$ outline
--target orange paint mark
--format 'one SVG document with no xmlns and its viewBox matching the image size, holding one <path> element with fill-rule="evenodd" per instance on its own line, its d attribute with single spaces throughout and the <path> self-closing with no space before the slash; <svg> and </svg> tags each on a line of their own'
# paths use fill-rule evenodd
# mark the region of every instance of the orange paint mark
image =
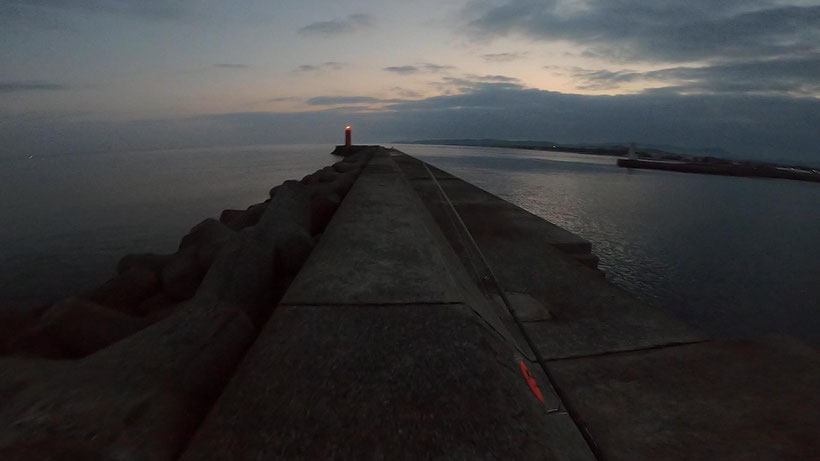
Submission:
<svg viewBox="0 0 820 461">
<path fill-rule="evenodd" d="M 519 366 L 526 381 L 529 387 L 532 392 L 540 402 L 544 403 L 544 400 L 540 390 L 535 380 L 529 371 L 524 361 L 519 361 Z"/>
</svg>

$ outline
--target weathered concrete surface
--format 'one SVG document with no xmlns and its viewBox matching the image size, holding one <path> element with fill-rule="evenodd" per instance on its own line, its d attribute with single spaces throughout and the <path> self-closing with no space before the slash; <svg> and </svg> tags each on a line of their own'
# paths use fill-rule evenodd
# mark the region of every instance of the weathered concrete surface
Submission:
<svg viewBox="0 0 820 461">
<path fill-rule="evenodd" d="M 276 457 L 299 459 L 387 459 L 448 458 L 595 459 L 578 429 L 565 412 L 546 413 L 560 404 L 536 364 L 527 362 L 545 398 L 545 404 L 538 401 L 527 385 L 516 362 L 521 355 L 513 339 L 497 331 L 505 326 L 492 308 L 472 306 L 477 294 L 464 288 L 465 277 L 443 236 L 437 237 L 427 224 L 434 222 L 383 151 L 369 163 L 329 225 L 320 242 L 243 361 L 230 384 L 189 445 L 183 459 L 265 459 Z"/>
<path fill-rule="evenodd" d="M 231 373 L 272 306 L 312 244 L 310 198 L 331 191 L 341 174 L 351 174 L 364 164 L 351 157 L 343 164 L 306 177 L 308 191 L 293 182 L 277 188 L 256 229 L 244 229 L 225 245 L 193 298 L 162 321 L 84 359 L 71 362 L 7 359 L 0 361 L 0 444 L 0 459 L 175 459 L 184 448 L 183 459 L 443 458 L 594 459 L 577 423 L 605 459 L 811 459 L 818 452 L 820 367 L 817 350 L 785 343 L 713 342 L 665 347 L 680 341 L 703 339 L 662 311 L 639 303 L 576 261 L 567 247 L 560 251 L 560 235 L 494 197 L 440 170 L 431 170 L 449 192 L 506 291 L 524 332 L 492 291 L 493 285 L 468 247 L 421 163 L 381 149 L 327 227 L 318 247 L 232 377 Z M 533 356 L 522 333 L 535 337 L 534 347 L 545 357 L 553 384 L 532 360 L 525 361 L 544 395 L 544 403 L 537 401 L 517 366 L 521 356 Z M 227 379 L 231 382 L 211 408 Z"/>
<path fill-rule="evenodd" d="M 429 168 L 459 213 L 455 217 L 422 162 L 395 151 L 394 158 L 437 222 L 448 241 L 485 295 L 501 303 L 491 283 L 486 283 L 489 274 L 458 223 L 460 216 L 509 297 L 511 307 L 547 364 L 556 391 L 604 460 L 738 459 L 814 459 L 820 451 L 820 403 L 816 389 L 820 388 L 820 355 L 816 349 L 782 342 L 714 342 L 685 326 L 660 308 L 643 304 L 569 257 L 575 251 L 588 251 L 582 243 L 573 242 L 572 234 L 553 231 L 537 218 L 480 189 L 435 168 Z"/>
<path fill-rule="evenodd" d="M 510 298 L 512 308 L 542 356 L 546 358 L 554 386 L 578 424 L 582 425 L 602 457 L 609 460 L 742 459 L 813 459 L 819 451 L 820 405 L 815 389 L 820 388 L 820 356 L 815 349 L 782 343 L 712 342 L 684 345 L 675 344 L 707 340 L 658 307 L 645 305 L 566 256 L 573 251 L 561 247 L 560 238 L 536 219 L 490 194 L 449 175 L 431 169 Z M 419 161 L 396 152 L 396 160 L 466 266 L 474 268 L 474 279 L 480 286 L 488 275 L 432 180 Z M 498 299 L 497 295 L 485 284 L 485 293 Z M 586 251 L 580 244 L 576 251 Z"/>
<path fill-rule="evenodd" d="M 393 161 L 381 152 L 367 168 L 328 227 L 320 243 L 187 450 L 183 459 L 340 458 L 454 458 L 593 459 L 592 452 L 577 427 L 580 423 L 604 459 L 808 459 L 816 452 L 818 367 L 816 350 L 742 343 L 673 344 L 706 339 L 661 310 L 639 302 L 572 258 L 572 235 L 552 232 L 533 217 L 442 171 L 433 169 L 501 282 L 524 329 L 533 339 L 555 381 L 550 383 L 533 362 L 527 362 L 547 401 L 537 402 L 515 367 L 515 360 L 528 350 L 518 326 L 499 301 L 488 278 L 421 164 L 393 151 Z M 562 237 L 569 247 L 558 250 Z M 581 242 L 574 251 L 587 251 Z"/>
<path fill-rule="evenodd" d="M 552 320 L 526 322 L 526 329 L 535 341 L 542 356 L 548 359 L 597 354 L 703 340 L 704 335 L 691 330 L 670 314 L 640 302 L 599 276 L 598 272 L 579 263 L 558 248 L 563 244 L 571 246 L 573 239 L 577 241 L 576 251 L 581 251 L 588 243 L 566 231 L 555 232 L 552 225 L 531 214 L 457 178 L 451 178 L 438 181 L 481 250 L 505 291 L 525 294 L 546 307 Z M 425 180 L 420 174 L 421 162 L 404 154 L 394 153 L 395 157 L 403 172 L 413 178 L 410 182 L 440 226 L 453 248 L 468 267 L 477 267 L 476 283 L 481 284 L 486 275 L 464 235 L 429 174 Z M 445 174 L 433 173 L 445 179 Z"/>
<path fill-rule="evenodd" d="M 420 206 L 389 157 L 382 155 L 372 159 L 352 188 L 324 233 L 318 245 L 283 300 L 283 304 L 334 304 L 343 301 L 352 304 L 369 304 L 407 302 L 457 302 L 461 300 L 443 263 L 441 255 L 418 215 Z M 402 280 L 399 285 L 393 280 Z"/>
<path fill-rule="evenodd" d="M 522 322 L 538 322 L 552 320 L 552 316 L 545 305 L 526 293 L 510 292 L 505 293 L 517 318 Z M 498 295 L 492 297 L 499 304 L 504 304 Z M 508 312 L 508 316 L 511 314 Z"/>
<path fill-rule="evenodd" d="M 4 460 L 114 459 L 137 459 L 168 460 L 177 455 L 250 343 L 255 331 L 250 321 L 237 309 L 231 310 L 224 305 L 198 306 L 190 305 L 177 314 L 100 352 L 78 361 L 62 361 L 3 359 L 0 363 L 0 394 L 5 402 L 0 408 L 0 456 Z"/>
<path fill-rule="evenodd" d="M 38 326 L 18 336 L 14 348 L 19 355 L 31 355 L 46 358 L 81 358 L 140 330 L 148 325 L 149 321 L 106 308 L 90 301 L 79 298 L 71 297 L 56 303 L 40 317 Z"/>
<path fill-rule="evenodd" d="M 362 151 L 367 149 L 371 149 L 379 147 L 375 145 L 336 145 L 334 150 L 332 154 L 337 156 L 346 157 L 354 155 Z"/>
<path fill-rule="evenodd" d="M 548 414 L 524 384 L 506 345 L 484 328 L 466 305 L 357 306 L 281 306 L 247 357 L 225 396 L 217 405 L 182 459 L 189 460 L 273 459 L 489 459 L 590 459 L 585 442 L 565 414 Z"/>
<path fill-rule="evenodd" d="M 746 341 L 726 341 L 552 362 L 549 366 L 559 388 L 565 392 L 577 414 L 593 435 L 595 441 L 609 460 L 800 460 L 817 459 L 820 452 L 820 362 L 817 350 L 780 341 L 761 343 Z"/>
<path fill-rule="evenodd" d="M 485 216 L 493 216 L 493 221 L 484 223 L 492 227 L 489 231 L 504 229 L 517 235 L 521 238 L 529 238 L 536 233 L 542 241 L 546 241 L 563 252 L 575 255 L 589 254 L 591 250 L 590 242 L 523 209 L 437 168 L 428 165 L 428 169 L 434 175 L 465 222 L 486 221 Z M 438 190 L 420 161 L 404 154 L 400 154 L 393 157 L 407 179 L 413 181 L 412 186 L 426 201 L 439 199 Z"/>
<path fill-rule="evenodd" d="M 241 231 L 223 249 L 194 297 L 165 319 L 81 360 L 64 361 L 4 359 L 0 362 L 0 395 L 5 403 L 0 408 L 0 456 L 2 460 L 109 459 L 170 460 L 176 457 L 226 383 L 258 331 L 253 320 L 261 323 L 262 311 L 261 301 L 272 299 L 272 279 L 277 245 L 287 233 L 307 227 L 308 199 L 304 186 L 294 184 L 286 187 L 272 200 L 258 226 Z"/>
</svg>

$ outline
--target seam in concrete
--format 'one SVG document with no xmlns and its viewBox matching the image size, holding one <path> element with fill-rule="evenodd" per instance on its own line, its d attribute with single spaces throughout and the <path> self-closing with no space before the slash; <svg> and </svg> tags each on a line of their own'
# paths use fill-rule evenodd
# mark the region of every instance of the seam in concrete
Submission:
<svg viewBox="0 0 820 461">
<path fill-rule="evenodd" d="M 447 305 L 464 305 L 464 303 L 460 301 L 410 301 L 408 302 L 338 302 L 334 303 L 308 302 L 284 303 L 280 303 L 279 306 L 284 307 L 377 307 L 400 306 L 414 306 Z"/>
<path fill-rule="evenodd" d="M 425 178 L 414 177 L 410 178 L 406 178 L 410 181 L 431 181 L 431 178 Z M 447 177 L 445 178 L 436 178 L 440 181 L 445 180 L 443 181 L 452 180 L 461 180 L 460 178 L 454 177 Z"/>
<path fill-rule="evenodd" d="M 703 340 L 673 342 L 645 347 L 630 349 L 607 351 L 591 354 L 586 354 L 554 358 L 545 360 L 549 363 L 572 360 L 593 358 L 632 353 L 649 351 L 701 344 L 714 341 L 711 339 L 705 339 Z"/>
<path fill-rule="evenodd" d="M 587 426 L 588 425 L 581 423 L 582 432 L 585 434 L 585 438 L 591 443 L 591 447 L 594 453 L 596 453 L 596 457 L 598 456 L 597 453 L 599 453 L 600 449 L 597 443 L 594 439 L 591 432 Z M 571 414 L 570 417 L 571 419 Z"/>
</svg>

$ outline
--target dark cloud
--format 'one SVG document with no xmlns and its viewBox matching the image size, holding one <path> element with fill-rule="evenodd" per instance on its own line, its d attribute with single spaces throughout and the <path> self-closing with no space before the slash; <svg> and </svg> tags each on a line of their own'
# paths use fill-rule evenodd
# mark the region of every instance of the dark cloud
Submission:
<svg viewBox="0 0 820 461">
<path fill-rule="evenodd" d="M 392 66 L 384 68 L 385 71 L 405 75 L 420 73 L 422 72 L 435 73 L 445 72 L 456 69 L 456 66 L 446 65 L 442 65 L 431 63 L 421 63 L 423 64 L 414 65 Z"/>
<path fill-rule="evenodd" d="M 387 142 L 400 139 L 462 138 L 550 139 L 560 142 L 626 142 L 633 140 L 643 144 L 662 144 L 686 147 L 719 146 L 742 158 L 773 159 L 820 166 L 820 133 L 820 99 L 749 95 L 687 95 L 665 92 L 610 96 L 568 94 L 525 88 L 504 83 L 474 82 L 475 87 L 461 93 L 414 100 L 395 100 L 379 110 L 367 105 L 374 99 L 383 105 L 386 101 L 361 95 L 357 106 L 340 98 L 328 98 L 325 102 L 348 106 L 298 113 L 246 113 L 216 114 L 185 119 L 130 122 L 5 121 L 0 127 L 0 156 L 41 153 L 183 147 L 280 142 L 336 143 L 342 126 L 348 122 L 357 126 L 357 137 L 364 142 Z"/>
<path fill-rule="evenodd" d="M 468 93 L 493 89 L 497 90 L 508 89 L 522 89 L 524 88 L 518 79 L 500 75 L 487 75 L 481 76 L 472 74 L 468 74 L 462 77 L 444 77 L 439 81 L 431 82 L 430 85 L 447 95 L 454 94 Z"/>
<path fill-rule="evenodd" d="M 483 54 L 481 57 L 486 61 L 496 63 L 510 62 L 522 59 L 526 56 L 522 53 L 505 52 L 503 53 L 499 53 Z"/>
<path fill-rule="evenodd" d="M 617 88 L 621 84 L 628 82 L 641 82 L 648 85 L 654 82 L 667 83 L 666 91 L 697 93 L 779 94 L 789 95 L 812 96 L 820 95 L 820 53 L 813 56 L 730 62 L 697 67 L 674 67 L 646 72 L 575 69 L 573 76 L 581 82 L 580 89 L 604 90 Z"/>
<path fill-rule="evenodd" d="M 469 74 L 465 77 L 470 80 L 475 80 L 483 82 L 494 82 L 517 83 L 521 81 L 517 78 L 501 75 L 484 75 L 482 76 L 473 74 Z"/>
<path fill-rule="evenodd" d="M 369 104 L 382 102 L 383 100 L 378 98 L 363 96 L 321 96 L 310 98 L 305 102 L 309 105 L 331 105 L 354 104 Z"/>
<path fill-rule="evenodd" d="M 347 63 L 331 61 L 318 64 L 306 64 L 298 66 L 293 72 L 307 72 L 330 71 L 337 71 L 342 69 L 347 66 Z"/>
<path fill-rule="evenodd" d="M 407 75 L 417 73 L 419 72 L 419 68 L 415 66 L 407 65 L 402 66 L 395 66 L 385 67 L 384 70 L 386 71 L 403 75 Z"/>
<path fill-rule="evenodd" d="M 58 83 L 44 82 L 25 82 L 13 81 L 11 82 L 0 82 L 0 93 L 30 92 L 39 91 L 60 91 L 70 89 L 67 85 Z"/>
<path fill-rule="evenodd" d="M 141 17 L 148 19 L 175 20 L 194 17 L 199 15 L 196 4 L 189 1 L 145 0 L 135 1 L 109 0 L 74 0 L 70 1 L 56 0 L 4 0 L 0 5 L 0 19 L 37 23 L 41 21 L 43 15 L 59 14 L 68 11 L 126 15 Z"/>
<path fill-rule="evenodd" d="M 307 25 L 299 29 L 299 33 L 304 35 L 321 36 L 330 37 L 354 32 L 372 26 L 373 20 L 371 16 L 364 14 L 352 14 L 343 19 L 337 19 L 326 21 L 315 22 Z"/>
<path fill-rule="evenodd" d="M 207 25 L 220 29 L 231 23 L 247 25 L 269 24 L 274 18 L 274 13 L 261 2 L 246 2 L 240 9 L 227 2 L 192 0 L 0 0 L 0 34 L 17 32 L 21 29 L 44 29 L 78 32 L 90 26 L 89 21 L 94 21 L 103 16 L 115 17 L 119 20 L 125 19 L 158 23 L 174 23 Z"/>
<path fill-rule="evenodd" d="M 611 96 L 578 95 L 494 85 L 486 85 L 465 93 L 397 103 L 386 107 L 403 129 L 414 131 L 404 134 L 397 128 L 391 134 L 393 139 L 428 138 L 494 137 L 511 139 L 553 139 L 563 142 L 620 142 L 635 140 L 645 143 L 678 145 L 686 147 L 720 146 L 743 158 L 785 158 L 820 165 L 820 135 L 815 128 L 820 125 L 820 100 L 812 98 L 795 98 L 776 96 L 648 94 Z"/>
<path fill-rule="evenodd" d="M 217 63 L 219 64 L 214 64 L 214 67 L 220 68 L 235 69 L 245 69 L 249 67 L 249 66 L 244 64 L 228 63 Z"/>
<path fill-rule="evenodd" d="M 275 98 L 272 98 L 265 101 L 266 102 L 284 102 L 297 100 L 299 98 L 293 97 L 279 97 Z"/>
<path fill-rule="evenodd" d="M 557 0 L 481 0 L 469 4 L 464 11 L 471 19 L 466 27 L 475 35 L 486 38 L 515 34 L 546 41 L 568 40 L 586 48 L 586 56 L 619 60 L 670 62 L 747 57 L 783 57 L 817 50 L 820 42 L 820 5 L 802 6 L 796 1 L 746 0 L 691 0 L 684 2 L 676 0 L 589 0 L 577 3 Z"/>
<path fill-rule="evenodd" d="M 423 70 L 434 73 L 443 72 L 456 69 L 455 66 L 447 65 L 439 65 L 431 63 L 425 63 L 420 66 Z"/>
<path fill-rule="evenodd" d="M 321 65 L 324 69 L 333 70 L 340 70 L 348 65 L 347 64 L 347 63 L 331 61 L 329 61 L 321 64 Z"/>
<path fill-rule="evenodd" d="M 404 98 L 408 98 L 413 99 L 418 98 L 422 96 L 422 94 L 414 90 L 407 89 L 400 87 L 394 87 L 389 90 L 395 93 Z"/>
</svg>

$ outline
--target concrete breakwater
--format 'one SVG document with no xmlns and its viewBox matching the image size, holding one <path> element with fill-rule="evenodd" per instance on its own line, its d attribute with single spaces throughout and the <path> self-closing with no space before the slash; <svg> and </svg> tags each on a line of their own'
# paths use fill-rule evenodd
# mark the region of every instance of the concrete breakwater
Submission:
<svg viewBox="0 0 820 461">
<path fill-rule="evenodd" d="M 817 450 L 819 369 L 817 350 L 784 341 L 714 341 L 660 309 L 643 304 L 600 277 L 588 242 L 447 173 L 397 151 L 374 147 L 352 151 L 344 162 L 276 190 L 261 217 L 222 244 L 192 297 L 148 327 L 78 359 L 48 359 L 17 356 L 1 359 L 0 391 L 6 403 L 0 410 L 0 455 L 5 459 L 46 459 L 64 456 L 82 459 L 382 459 L 386 458 L 655 459 L 807 459 Z M 319 206 L 340 178 L 358 173 L 345 193 L 329 200 L 335 206 Z M 223 213 L 223 225 L 236 219 L 247 218 L 250 211 Z"/>
<path fill-rule="evenodd" d="M 127 255 L 118 263 L 118 275 L 90 293 L 65 299 L 51 305 L 2 312 L 2 363 L 0 367 L 0 394 L 5 402 L 0 412 L 0 459 L 174 459 L 195 428 L 301 266 L 373 151 L 364 151 L 297 181 L 288 181 L 270 190 L 270 199 L 244 210 L 224 210 L 219 219 L 206 219 L 183 238 L 176 253 L 168 255 Z"/>
</svg>

